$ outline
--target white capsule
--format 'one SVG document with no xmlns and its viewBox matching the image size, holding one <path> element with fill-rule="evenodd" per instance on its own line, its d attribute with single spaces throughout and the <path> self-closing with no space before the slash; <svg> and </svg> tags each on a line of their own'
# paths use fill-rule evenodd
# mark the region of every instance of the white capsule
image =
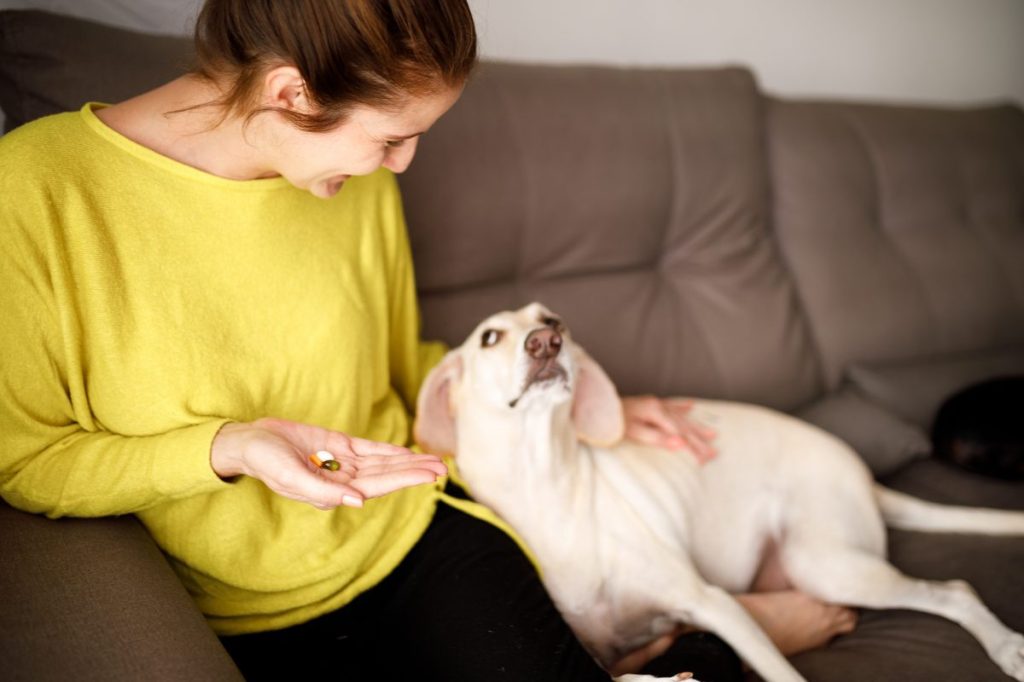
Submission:
<svg viewBox="0 0 1024 682">
<path fill-rule="evenodd" d="M 317 457 L 321 461 L 328 461 L 336 459 L 331 453 L 325 450 L 320 450 L 315 453 Z"/>
</svg>

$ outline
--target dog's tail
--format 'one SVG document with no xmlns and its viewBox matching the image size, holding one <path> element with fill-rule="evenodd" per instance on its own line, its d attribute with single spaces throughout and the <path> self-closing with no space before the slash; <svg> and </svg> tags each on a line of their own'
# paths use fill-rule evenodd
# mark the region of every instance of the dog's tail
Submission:
<svg viewBox="0 0 1024 682">
<path fill-rule="evenodd" d="M 877 502 L 887 525 L 897 529 L 933 532 L 972 533 L 992 535 L 1024 535 L 1024 512 L 944 505 L 922 500 L 875 484 L 874 489 Z"/>
</svg>

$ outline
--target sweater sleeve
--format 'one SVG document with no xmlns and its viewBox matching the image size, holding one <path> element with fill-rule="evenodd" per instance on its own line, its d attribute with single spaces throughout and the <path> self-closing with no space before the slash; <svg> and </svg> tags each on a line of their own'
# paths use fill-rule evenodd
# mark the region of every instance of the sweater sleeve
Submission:
<svg viewBox="0 0 1024 682">
<path fill-rule="evenodd" d="M 142 436 L 124 436 L 102 430 L 81 398 L 72 398 L 67 358 L 79 352 L 74 341 L 62 333 L 54 295 L 38 252 L 16 237 L 7 217 L 0 210 L 0 233 L 6 237 L 0 256 L 0 390 L 0 496 L 14 507 L 51 516 L 102 516 L 136 512 L 162 502 L 229 486 L 214 474 L 208 458 L 212 440 L 226 420 L 214 420 L 183 426 L 166 433 Z"/>
<path fill-rule="evenodd" d="M 393 175 L 388 173 L 382 208 L 390 236 L 389 253 L 391 277 L 390 292 L 390 356 L 392 384 L 401 397 L 410 414 L 414 414 L 418 392 L 429 371 L 438 364 L 449 348 L 440 341 L 421 341 L 421 320 L 418 306 L 414 271 L 409 241 L 397 184 Z"/>
</svg>

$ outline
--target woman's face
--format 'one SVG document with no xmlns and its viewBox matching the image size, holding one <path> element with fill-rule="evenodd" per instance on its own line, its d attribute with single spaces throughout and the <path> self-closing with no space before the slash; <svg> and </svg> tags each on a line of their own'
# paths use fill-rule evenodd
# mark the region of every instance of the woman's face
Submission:
<svg viewBox="0 0 1024 682">
<path fill-rule="evenodd" d="M 382 166 L 396 173 L 401 173 L 408 167 L 415 153 L 419 136 L 428 130 L 461 96 L 462 87 L 445 89 L 430 95 L 411 97 L 397 111 L 386 111 L 358 105 L 340 127 L 326 132 L 306 132 L 282 122 L 274 143 L 268 150 L 273 158 L 271 162 L 276 171 L 294 185 L 324 199 L 333 197 L 350 176 L 370 174 Z"/>
</svg>

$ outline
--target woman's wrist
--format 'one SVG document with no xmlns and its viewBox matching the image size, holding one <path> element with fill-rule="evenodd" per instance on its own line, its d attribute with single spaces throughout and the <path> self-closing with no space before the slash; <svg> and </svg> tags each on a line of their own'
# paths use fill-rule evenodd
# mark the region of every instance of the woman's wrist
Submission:
<svg viewBox="0 0 1024 682">
<path fill-rule="evenodd" d="M 250 428 L 248 424 L 233 422 L 227 422 L 218 430 L 211 447 L 210 463 L 213 470 L 221 479 L 228 480 L 244 473 L 242 462 L 242 434 Z"/>
</svg>

